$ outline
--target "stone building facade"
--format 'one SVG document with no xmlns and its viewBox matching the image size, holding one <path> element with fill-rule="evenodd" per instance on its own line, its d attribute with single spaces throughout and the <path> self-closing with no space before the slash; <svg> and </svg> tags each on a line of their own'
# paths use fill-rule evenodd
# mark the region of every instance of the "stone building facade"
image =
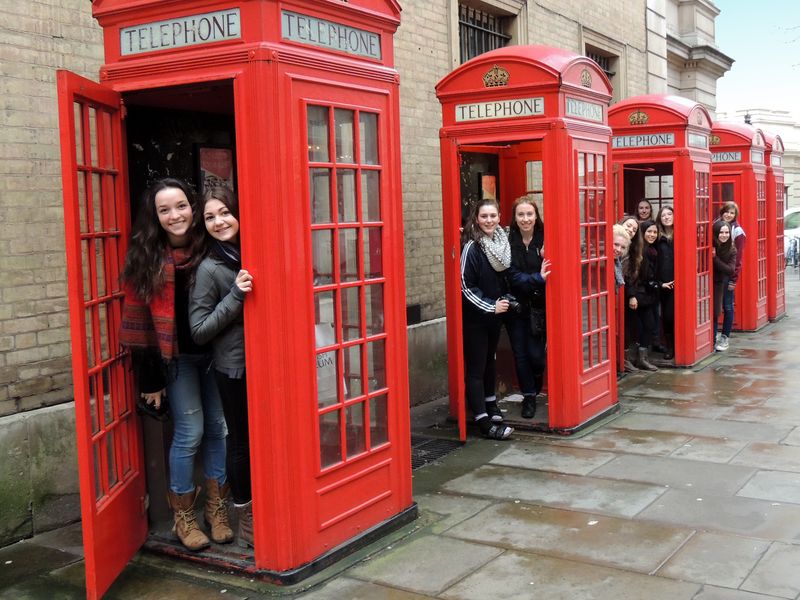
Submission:
<svg viewBox="0 0 800 600">
<path fill-rule="evenodd" d="M 0 233 L 0 457 L 0 489 L 5 490 L 0 516 L 0 546 L 78 517 L 65 265 L 55 73 L 61 67 L 96 80 L 103 58 L 101 30 L 91 16 L 90 0 L 1 0 L 0 5 L 0 87 L 3 103 L 0 119 Z M 395 41 L 396 65 L 401 77 L 401 132 L 412 404 L 446 394 L 446 369 L 439 144 L 440 110 L 434 91 L 436 83 L 461 62 L 461 19 L 471 10 L 496 19 L 505 44 L 548 44 L 591 56 L 607 71 L 614 87 L 614 101 L 641 93 L 676 93 L 701 101 L 714 111 L 716 81 L 732 63 L 714 44 L 714 20 L 719 10 L 708 0 L 409 0 L 402 2 L 402 22 Z"/>
</svg>

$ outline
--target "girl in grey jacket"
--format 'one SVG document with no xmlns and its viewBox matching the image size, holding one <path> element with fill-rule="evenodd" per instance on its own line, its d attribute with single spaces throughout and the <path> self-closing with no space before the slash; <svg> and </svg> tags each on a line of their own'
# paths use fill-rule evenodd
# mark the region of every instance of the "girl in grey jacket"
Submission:
<svg viewBox="0 0 800 600">
<path fill-rule="evenodd" d="M 244 547 L 253 545 L 249 434 L 246 386 L 243 305 L 246 295 L 252 290 L 253 282 L 252 276 L 240 266 L 238 204 L 232 191 L 222 186 L 207 191 L 204 195 L 201 211 L 206 230 L 210 238 L 208 254 L 198 266 L 189 306 L 189 318 L 193 340 L 201 344 L 212 344 L 215 374 L 223 405 L 228 431 L 227 445 L 228 475 L 235 508 L 238 514 L 238 543 Z"/>
</svg>

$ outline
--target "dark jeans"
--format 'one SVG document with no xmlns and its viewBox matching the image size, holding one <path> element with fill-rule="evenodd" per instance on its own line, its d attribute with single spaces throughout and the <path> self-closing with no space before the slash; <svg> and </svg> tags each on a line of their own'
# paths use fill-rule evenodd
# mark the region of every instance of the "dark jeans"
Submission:
<svg viewBox="0 0 800 600">
<path fill-rule="evenodd" d="M 666 289 L 660 289 L 660 305 L 661 319 L 664 338 L 665 343 L 668 350 L 674 350 L 674 311 L 675 307 L 674 290 Z"/>
<path fill-rule="evenodd" d="M 640 304 L 636 310 L 626 307 L 626 321 L 631 322 L 633 337 L 632 341 L 638 341 L 641 347 L 645 348 L 649 348 L 651 342 L 653 330 L 655 326 L 655 312 L 654 305 L 647 305 L 645 306 Z"/>
<path fill-rule="evenodd" d="M 493 396 L 495 392 L 496 372 L 495 355 L 500 336 L 501 326 L 500 318 L 481 322 L 465 321 L 463 325 L 464 358 L 465 376 L 465 392 L 467 405 L 472 412 L 474 417 L 486 412 L 485 398 Z"/>
<path fill-rule="evenodd" d="M 245 504 L 251 500 L 251 481 L 248 414 L 246 386 L 246 375 L 239 379 L 233 379 L 222 373 L 215 371 L 216 378 L 228 429 L 227 446 L 227 472 L 234 503 L 239 504 Z"/>
<path fill-rule="evenodd" d="M 722 298 L 721 303 L 715 298 L 714 307 L 715 305 L 715 312 L 713 321 L 714 327 L 714 338 L 716 338 L 718 328 L 719 306 L 721 305 L 723 316 L 723 324 L 721 333 L 729 338 L 731 332 L 734 318 L 734 306 L 735 290 L 728 290 L 729 279 L 725 278 L 722 283 L 721 287 L 722 291 Z"/>
<path fill-rule="evenodd" d="M 531 335 L 528 315 L 510 315 L 506 321 L 506 325 L 510 340 L 515 362 L 515 367 L 521 394 L 526 395 L 537 395 L 541 390 L 543 376 L 546 362 L 546 341 L 544 337 Z"/>
</svg>

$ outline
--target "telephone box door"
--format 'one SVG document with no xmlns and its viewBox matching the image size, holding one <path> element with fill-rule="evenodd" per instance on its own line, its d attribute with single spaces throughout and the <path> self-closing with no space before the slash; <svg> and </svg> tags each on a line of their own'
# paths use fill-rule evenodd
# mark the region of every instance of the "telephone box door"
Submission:
<svg viewBox="0 0 800 600">
<path fill-rule="evenodd" d="M 119 94 L 70 72 L 58 71 L 58 86 L 64 210 L 77 441 L 87 597 L 92 599 L 101 597 L 146 539 L 147 531 L 145 484 L 138 419 L 133 408 L 132 382 L 126 356 L 120 350 L 118 334 L 123 298 L 119 278 L 126 248 L 128 229 L 128 210 L 123 131 L 121 124 L 121 100 Z"/>
</svg>

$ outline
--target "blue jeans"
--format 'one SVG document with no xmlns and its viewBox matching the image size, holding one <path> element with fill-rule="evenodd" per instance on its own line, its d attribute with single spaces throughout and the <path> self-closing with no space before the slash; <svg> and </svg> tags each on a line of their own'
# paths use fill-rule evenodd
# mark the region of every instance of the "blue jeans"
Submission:
<svg viewBox="0 0 800 600">
<path fill-rule="evenodd" d="M 184 494 L 195 490 L 193 473 L 195 459 L 198 449 L 202 446 L 204 474 L 207 479 L 214 479 L 223 485 L 226 480 L 226 443 L 227 429 L 221 401 L 209 355 L 184 355 L 179 356 L 170 366 L 170 381 L 167 385 L 166 391 L 174 426 L 173 437 L 169 454 L 170 490 L 178 494 Z"/>
<path fill-rule="evenodd" d="M 729 290 L 727 283 L 724 287 L 723 296 L 723 319 L 722 334 L 730 338 L 734 317 L 734 306 L 735 290 Z"/>
<path fill-rule="evenodd" d="M 546 357 L 546 341 L 543 337 L 532 335 L 528 315 L 524 314 L 520 315 L 514 314 L 507 317 L 506 324 L 514 357 L 517 378 L 521 394 L 535 396 L 541 391 Z"/>
</svg>

